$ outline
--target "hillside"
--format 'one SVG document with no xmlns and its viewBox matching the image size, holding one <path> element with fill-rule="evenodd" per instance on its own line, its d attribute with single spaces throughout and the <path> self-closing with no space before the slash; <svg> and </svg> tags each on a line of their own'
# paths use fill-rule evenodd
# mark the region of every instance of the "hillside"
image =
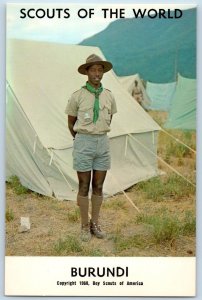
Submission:
<svg viewBox="0 0 202 300">
<path fill-rule="evenodd" d="M 111 23 L 106 29 L 91 37 L 82 41 L 81 45 L 97 46 L 101 49 L 108 60 L 112 61 L 116 74 L 120 76 L 129 75 L 139 73 L 141 77 L 147 80 L 155 82 L 171 82 L 175 80 L 178 71 L 185 77 L 192 78 L 196 78 L 196 9 L 183 10 L 183 16 L 179 19 L 160 19 L 158 18 L 152 19 L 148 17 L 140 18 L 119 19 Z"/>
</svg>

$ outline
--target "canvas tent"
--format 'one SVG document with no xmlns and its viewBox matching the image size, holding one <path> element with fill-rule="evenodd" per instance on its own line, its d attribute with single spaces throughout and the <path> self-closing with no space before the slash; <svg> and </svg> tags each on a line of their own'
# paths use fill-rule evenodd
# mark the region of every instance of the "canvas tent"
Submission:
<svg viewBox="0 0 202 300">
<path fill-rule="evenodd" d="M 78 66 L 83 63 L 90 54 L 95 53 L 104 58 L 100 50 L 94 47 L 71 45 L 32 41 L 18 40 L 13 39 L 7 42 L 7 104 L 6 113 L 7 117 L 6 124 L 6 164 L 7 178 L 12 175 L 18 175 L 23 185 L 43 195 L 54 196 L 59 199 L 75 200 L 78 186 L 76 173 L 72 168 L 72 138 L 67 128 L 67 118 L 64 112 L 68 99 L 72 93 L 81 87 L 86 82 L 86 77 L 77 72 Z M 156 157 L 140 145 L 139 141 L 156 154 L 157 148 L 157 139 L 159 127 L 132 98 L 119 82 L 112 70 L 111 71 L 105 74 L 102 82 L 104 86 L 112 91 L 116 99 L 118 112 L 113 118 L 112 129 L 109 135 L 112 158 L 112 166 L 104 185 L 104 192 L 105 196 L 114 194 L 138 182 L 156 175 L 158 171 Z M 135 140 L 127 135 L 131 133 Z"/>
<path fill-rule="evenodd" d="M 146 91 L 151 101 L 150 105 L 149 105 L 148 109 L 152 110 L 165 111 L 169 111 L 172 99 L 175 93 L 176 86 L 176 82 L 166 83 L 155 83 L 147 81 L 146 87 Z"/>
<path fill-rule="evenodd" d="M 171 128 L 189 130 L 195 130 L 196 128 L 196 79 L 191 79 L 183 77 L 179 74 L 178 77 L 175 95 L 174 96 L 171 102 L 171 107 L 169 113 L 168 119 L 163 127 L 167 128 Z"/>
<path fill-rule="evenodd" d="M 139 82 L 138 83 L 138 85 L 141 90 L 143 95 L 143 99 L 142 106 L 146 108 L 149 106 L 150 106 L 150 100 L 142 82 L 139 76 L 139 74 L 133 74 L 135 75 L 123 76 L 119 76 L 118 78 L 121 83 L 126 90 L 132 95 L 135 85 L 135 81 Z"/>
</svg>

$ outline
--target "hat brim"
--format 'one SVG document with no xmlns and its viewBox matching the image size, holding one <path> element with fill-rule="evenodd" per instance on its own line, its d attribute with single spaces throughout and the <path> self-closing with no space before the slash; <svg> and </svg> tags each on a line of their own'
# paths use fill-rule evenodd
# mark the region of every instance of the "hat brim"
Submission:
<svg viewBox="0 0 202 300">
<path fill-rule="evenodd" d="M 105 73 L 109 71 L 113 68 L 113 66 L 110 62 L 106 61 L 97 61 L 93 62 L 87 63 L 81 65 L 80 67 L 79 65 L 78 72 L 81 74 L 86 75 L 86 72 L 87 68 L 93 65 L 102 65 L 103 67 L 103 72 Z"/>
</svg>

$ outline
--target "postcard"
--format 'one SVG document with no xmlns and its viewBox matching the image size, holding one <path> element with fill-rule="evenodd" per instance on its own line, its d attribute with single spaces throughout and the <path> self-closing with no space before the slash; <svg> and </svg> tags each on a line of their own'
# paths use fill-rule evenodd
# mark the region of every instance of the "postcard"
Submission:
<svg viewBox="0 0 202 300">
<path fill-rule="evenodd" d="M 196 5 L 180 4 L 154 4 L 56 3 L 19 3 L 7 4 L 6 27 L 6 220 L 5 295 L 12 296 L 195 296 L 196 292 L 196 71 Z"/>
</svg>

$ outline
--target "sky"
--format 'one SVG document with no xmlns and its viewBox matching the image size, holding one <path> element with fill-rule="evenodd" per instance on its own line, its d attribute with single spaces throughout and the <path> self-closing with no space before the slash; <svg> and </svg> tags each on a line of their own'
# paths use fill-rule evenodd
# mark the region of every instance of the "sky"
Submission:
<svg viewBox="0 0 202 300">
<path fill-rule="evenodd" d="M 110 22 L 114 21 L 120 17 L 119 9 L 124 9 L 124 17 L 129 18 L 134 17 L 132 9 L 157 9 L 161 8 L 168 9 L 173 9 L 177 8 L 182 9 L 187 9 L 193 7 L 193 4 L 179 4 L 177 5 L 171 4 L 108 4 L 104 3 L 100 4 L 80 4 L 76 3 L 72 4 L 65 3 L 61 4 L 52 3 L 46 4 L 42 3 L 38 4 L 29 4 L 31 3 L 23 4 L 15 3 L 7 5 L 7 37 L 10 38 L 31 39 L 72 44 L 76 44 L 80 42 L 84 39 L 93 35 L 103 30 L 108 26 Z M 34 8 L 36 10 L 40 9 L 39 16 L 42 16 L 43 13 L 42 8 L 45 12 L 49 9 L 50 14 L 55 9 L 55 17 L 50 19 L 46 17 L 42 18 L 34 17 L 36 18 L 20 18 L 20 16 L 25 16 L 20 11 L 23 7 L 26 14 L 30 8 Z M 65 13 L 61 12 L 61 17 L 58 19 L 58 12 L 56 10 L 60 8 L 62 9 L 69 8 L 69 18 L 64 18 Z M 117 10 L 117 15 L 110 16 L 109 11 L 104 16 L 103 8 L 112 9 L 113 13 Z M 83 9 L 87 10 L 87 16 L 83 18 L 85 12 Z M 31 16 L 35 15 L 35 11 L 30 11 Z M 93 14 L 90 18 L 89 14 L 90 8 Z M 80 17 L 79 18 L 79 12 L 80 10 Z"/>
</svg>

